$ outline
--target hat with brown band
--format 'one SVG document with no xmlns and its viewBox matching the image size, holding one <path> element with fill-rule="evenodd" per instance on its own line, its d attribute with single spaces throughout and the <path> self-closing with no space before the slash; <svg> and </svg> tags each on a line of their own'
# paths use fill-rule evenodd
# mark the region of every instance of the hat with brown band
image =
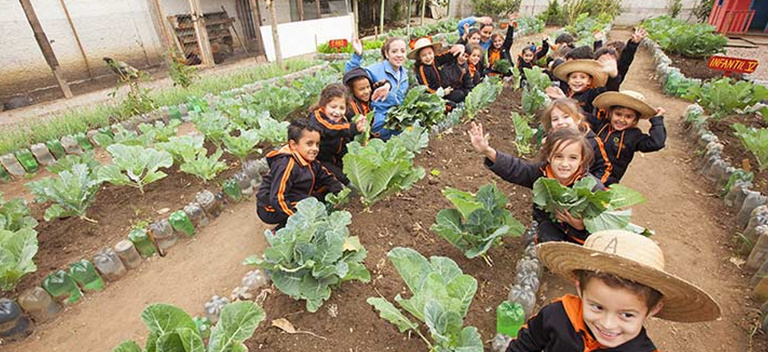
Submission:
<svg viewBox="0 0 768 352">
<path fill-rule="evenodd" d="M 414 44 L 412 50 L 408 53 L 407 57 L 410 59 L 416 59 L 421 49 L 428 47 L 432 47 L 436 56 L 442 45 L 441 43 L 433 43 L 431 39 L 426 37 L 418 39 Z"/>
<path fill-rule="evenodd" d="M 580 60 L 574 60 L 568 61 L 556 67 L 553 73 L 554 73 L 555 77 L 562 81 L 567 82 L 570 74 L 576 72 L 583 72 L 589 74 L 592 78 L 592 85 L 596 87 L 601 87 L 606 85 L 608 78 L 608 74 L 603 71 L 603 67 L 597 60 L 587 60 L 584 59 Z"/>
<path fill-rule="evenodd" d="M 593 103 L 594 106 L 606 110 L 612 107 L 617 106 L 629 108 L 637 112 L 639 118 L 646 119 L 656 115 L 656 109 L 645 101 L 644 95 L 638 92 L 627 90 L 622 90 L 624 91 L 616 92 L 612 91 L 603 93 L 596 97 Z"/>
<path fill-rule="evenodd" d="M 698 287 L 666 271 L 664 256 L 661 250 L 655 242 L 647 237 L 623 230 L 607 230 L 597 232 L 589 236 L 583 246 L 564 242 L 549 242 L 538 245 L 538 255 L 543 264 L 547 266 L 551 272 L 572 281 L 577 280 L 574 271 L 583 270 L 612 274 L 620 278 L 641 284 L 656 290 L 663 295 L 663 307 L 656 317 L 676 322 L 699 322 L 720 319 L 720 307 L 711 296 Z"/>
</svg>

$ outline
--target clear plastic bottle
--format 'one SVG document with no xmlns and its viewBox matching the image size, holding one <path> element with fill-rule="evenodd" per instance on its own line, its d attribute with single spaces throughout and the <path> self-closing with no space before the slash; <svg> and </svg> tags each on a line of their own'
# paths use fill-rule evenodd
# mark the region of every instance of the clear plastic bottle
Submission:
<svg viewBox="0 0 768 352">
<path fill-rule="evenodd" d="M 754 233 L 757 240 L 746 262 L 747 266 L 750 270 L 755 270 L 759 268 L 768 258 L 768 226 L 760 225 L 762 226 L 755 226 Z"/>
<path fill-rule="evenodd" d="M 93 257 L 93 262 L 96 268 L 101 274 L 101 276 L 110 281 L 115 281 L 119 279 L 127 273 L 127 269 L 115 251 L 110 248 L 103 248 Z"/>
<path fill-rule="evenodd" d="M 201 206 L 197 203 L 194 202 L 184 207 L 184 211 L 197 228 L 203 227 L 208 225 L 209 221 L 206 215 Z"/>
<path fill-rule="evenodd" d="M 522 306 L 518 303 L 511 303 L 507 301 L 503 301 L 497 308 L 497 333 L 506 335 L 507 336 L 515 338 L 519 330 L 525 323 L 525 313 Z"/>
<path fill-rule="evenodd" d="M 82 147 L 78 144 L 76 139 L 71 136 L 65 136 L 61 138 L 61 144 L 68 155 L 69 154 L 75 154 L 79 155 L 83 153 Z"/>
<path fill-rule="evenodd" d="M 242 286 L 250 288 L 248 290 L 254 290 L 267 285 L 269 283 L 269 279 L 263 270 L 257 269 L 247 273 L 243 279 L 241 280 Z"/>
<path fill-rule="evenodd" d="M 538 292 L 539 286 L 540 281 L 535 272 L 518 272 L 516 275 L 513 283 L 529 287 L 534 293 Z"/>
<path fill-rule="evenodd" d="M 12 300 L 3 297 L 0 301 L 0 340 L 7 343 L 20 340 L 30 335 L 34 330 L 34 325 L 30 319 L 22 312 L 18 304 Z"/>
<path fill-rule="evenodd" d="M 133 269 L 141 265 L 142 259 L 140 255 L 134 245 L 132 241 L 128 240 L 122 240 L 114 246 L 115 251 L 124 264 L 128 269 Z"/>
<path fill-rule="evenodd" d="M 29 149 L 23 148 L 16 151 L 15 154 L 16 157 L 19 162 L 28 173 L 36 173 L 39 169 L 39 165 L 36 160 L 34 156 Z"/>
<path fill-rule="evenodd" d="M 195 234 L 195 230 L 194 226 L 192 222 L 184 211 L 180 210 L 172 213 L 169 217 L 169 222 L 173 228 L 176 231 L 190 237 Z"/>
<path fill-rule="evenodd" d="M 133 242 L 136 248 L 141 255 L 147 258 L 152 257 L 156 252 L 156 248 L 148 234 L 146 229 L 142 228 L 135 228 L 130 231 L 129 235 L 129 239 Z"/>
<path fill-rule="evenodd" d="M 25 311 L 29 313 L 33 320 L 39 323 L 45 322 L 57 316 L 61 311 L 61 305 L 53 301 L 49 293 L 39 286 L 37 286 L 22 293 L 19 297 L 19 304 Z"/>
<path fill-rule="evenodd" d="M 3 166 L 11 175 L 18 176 L 24 176 L 27 172 L 13 154 L 6 154 L 1 156 L 0 157 L 0 162 Z"/>
<path fill-rule="evenodd" d="M 221 211 L 219 203 L 213 193 L 207 190 L 204 190 L 197 193 L 195 198 L 195 202 L 199 204 L 206 214 L 214 218 L 218 217 Z"/>
<path fill-rule="evenodd" d="M 62 270 L 49 274 L 43 282 L 43 288 L 49 293 L 58 301 L 60 301 L 66 304 L 72 304 L 78 302 L 83 296 L 79 288 L 70 274 Z"/>
<path fill-rule="evenodd" d="M 508 301 L 511 303 L 519 303 L 522 307 L 525 313 L 526 320 L 530 316 L 536 303 L 536 299 L 535 294 L 529 287 L 520 285 L 513 285 L 508 295 Z"/>
<path fill-rule="evenodd" d="M 50 151 L 56 159 L 60 159 L 66 156 L 66 152 L 63 146 L 59 140 L 58 139 L 54 139 L 47 142 L 46 141 L 46 145 Z"/>
<path fill-rule="evenodd" d="M 224 192 L 228 197 L 231 201 L 236 202 L 241 201 L 243 193 L 238 183 L 234 178 L 226 179 L 222 184 L 222 188 Z"/>
<path fill-rule="evenodd" d="M 82 259 L 81 261 L 71 264 L 69 270 L 70 274 L 84 291 L 100 291 L 104 289 L 104 280 L 100 277 L 92 263 L 86 259 Z"/>
<path fill-rule="evenodd" d="M 42 143 L 38 143 L 31 146 L 30 149 L 32 153 L 35 157 L 38 162 L 43 165 L 51 165 L 57 162 L 47 147 Z"/>
<path fill-rule="evenodd" d="M 169 248 L 176 244 L 178 238 L 171 225 L 169 221 L 165 219 L 154 222 L 150 225 L 149 230 L 151 235 L 154 239 L 160 254 L 164 256 Z"/>
<path fill-rule="evenodd" d="M 240 189 L 243 195 L 251 195 L 255 192 L 252 184 L 251 185 L 250 178 L 243 172 L 237 172 L 233 177 Z"/>
</svg>

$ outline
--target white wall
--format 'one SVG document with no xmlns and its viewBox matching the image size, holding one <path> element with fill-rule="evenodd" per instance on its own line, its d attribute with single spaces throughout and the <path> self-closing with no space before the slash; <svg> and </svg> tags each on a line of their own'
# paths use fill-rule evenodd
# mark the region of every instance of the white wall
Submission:
<svg viewBox="0 0 768 352">
<path fill-rule="evenodd" d="M 623 13 L 613 21 L 615 25 L 635 25 L 644 19 L 657 16 L 668 14 L 669 0 L 645 0 L 643 1 L 623 0 L 622 5 Z M 545 11 L 549 4 L 549 0 L 522 0 L 520 10 L 521 15 L 535 15 Z M 683 8 L 678 18 L 684 19 L 688 19 L 691 13 L 691 9 L 697 5 L 698 0 L 682 0 Z M 561 5 L 564 1 L 558 1 Z M 466 2 L 472 0 L 463 0 Z"/>
<path fill-rule="evenodd" d="M 346 39 L 351 40 L 354 32 L 354 18 L 351 13 L 346 16 L 334 17 L 298 22 L 278 24 L 278 35 L 280 39 L 280 47 L 283 58 L 291 57 L 315 52 L 318 44 L 325 42 L 331 39 Z M 269 61 L 274 61 L 275 57 L 271 26 L 262 26 L 261 31 L 267 56 Z"/>
<path fill-rule="evenodd" d="M 84 48 L 88 62 L 97 75 L 106 73 L 108 69 L 101 59 L 105 56 L 110 56 L 140 67 L 158 63 L 162 51 L 160 41 L 155 30 L 146 0 L 64 0 Z M 14 0 L 1 0 L 0 8 L 0 64 L 0 97 L 20 93 L 32 89 L 56 84 L 47 65 L 19 2 Z M 53 0 L 31 0 L 33 6 L 66 78 L 71 81 L 89 78 L 86 66 L 59 1 Z"/>
</svg>

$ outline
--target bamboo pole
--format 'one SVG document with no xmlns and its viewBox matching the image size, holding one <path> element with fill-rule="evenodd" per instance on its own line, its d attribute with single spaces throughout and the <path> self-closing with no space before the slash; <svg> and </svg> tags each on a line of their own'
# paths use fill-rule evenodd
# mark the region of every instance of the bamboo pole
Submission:
<svg viewBox="0 0 768 352">
<path fill-rule="evenodd" d="M 257 0 L 249 0 L 250 4 L 256 38 L 258 42 L 256 48 L 256 57 L 264 57 L 265 55 L 264 41 L 260 30 L 261 24 L 261 20 L 260 9 L 258 5 Z"/>
<path fill-rule="evenodd" d="M 276 60 L 279 66 L 283 66 L 283 60 L 280 45 L 278 30 L 277 14 L 275 6 L 275 0 L 266 0 L 266 3 L 269 8 L 270 16 L 270 21 L 272 32 L 274 49 Z"/>
<path fill-rule="evenodd" d="M 74 36 L 80 52 L 83 59 L 90 78 L 95 78 L 91 68 L 84 50 L 81 40 L 77 31 L 75 27 L 72 19 L 64 0 L 59 0 L 61 5 L 63 9 L 69 25 L 72 31 Z"/>
<path fill-rule="evenodd" d="M 51 69 L 56 80 L 65 97 L 70 99 L 73 95 L 66 80 L 63 76 L 58 62 L 46 34 L 44 32 L 30 0 L 19 0 L 22 8 L 24 11 L 28 21 L 33 30 L 35 38 L 48 64 Z"/>
</svg>

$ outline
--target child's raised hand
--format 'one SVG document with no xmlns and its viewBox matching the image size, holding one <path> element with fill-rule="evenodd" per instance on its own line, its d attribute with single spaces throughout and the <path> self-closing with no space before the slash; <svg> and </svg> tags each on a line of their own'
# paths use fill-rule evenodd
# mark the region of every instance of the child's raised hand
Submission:
<svg viewBox="0 0 768 352">
<path fill-rule="evenodd" d="M 510 14 L 509 18 L 510 22 L 515 20 L 519 18 L 519 14 L 518 12 L 514 12 Z"/>
<path fill-rule="evenodd" d="M 597 30 L 597 31 L 593 32 L 595 33 L 593 34 L 596 41 L 599 41 L 603 39 L 603 35 L 602 31 Z"/>
<path fill-rule="evenodd" d="M 444 94 L 444 95 L 448 95 L 452 93 L 453 91 L 453 87 L 449 87 L 451 86 L 443 88 Z"/>
<path fill-rule="evenodd" d="M 545 92 L 549 98 L 554 99 L 566 97 L 563 91 L 558 87 L 554 86 L 550 86 L 550 87 L 545 88 Z"/>
<path fill-rule="evenodd" d="M 390 90 L 390 84 L 386 84 L 378 88 L 372 93 L 371 100 L 374 101 L 381 101 L 385 100 L 388 95 Z"/>
<path fill-rule="evenodd" d="M 492 24 L 492 18 L 487 16 L 483 16 L 485 17 L 476 18 L 476 21 L 485 24 Z"/>
<path fill-rule="evenodd" d="M 468 32 L 470 28 L 470 24 L 468 23 L 464 23 L 463 26 L 464 33 L 467 33 Z"/>
<path fill-rule="evenodd" d="M 602 71 L 606 73 L 611 77 L 616 77 L 618 74 L 617 62 L 616 59 L 609 55 L 605 55 L 599 61 L 602 66 Z"/>
<path fill-rule="evenodd" d="M 561 211 L 556 211 L 555 218 L 560 221 L 567 223 L 577 230 L 584 230 L 585 228 L 584 224 L 582 219 L 578 219 L 572 216 L 568 210 L 563 210 Z"/>
<path fill-rule="evenodd" d="M 356 129 L 357 131 L 361 133 L 364 132 L 367 125 L 367 117 L 364 115 L 360 115 L 362 116 L 359 116 L 355 123 Z"/>
<path fill-rule="evenodd" d="M 635 43 L 640 43 L 647 35 L 647 31 L 643 28 L 635 28 L 635 30 L 631 37 L 631 40 Z"/>
<path fill-rule="evenodd" d="M 656 110 L 656 115 L 653 117 L 660 116 L 665 116 L 663 115 L 667 112 L 666 111 L 663 107 L 657 107 Z"/>
<path fill-rule="evenodd" d="M 473 122 L 472 121 L 469 133 L 471 140 L 472 145 L 475 151 L 487 157 L 495 162 L 496 156 L 496 151 L 489 146 L 488 136 L 484 132 L 482 124 Z"/>
<path fill-rule="evenodd" d="M 355 37 L 352 41 L 352 45 L 354 50 L 357 55 L 362 56 L 363 52 L 363 45 L 359 38 Z"/>
<path fill-rule="evenodd" d="M 451 52 L 453 56 L 458 56 L 463 54 L 465 50 L 464 47 L 464 45 L 454 45 L 450 48 L 450 52 Z"/>
</svg>

